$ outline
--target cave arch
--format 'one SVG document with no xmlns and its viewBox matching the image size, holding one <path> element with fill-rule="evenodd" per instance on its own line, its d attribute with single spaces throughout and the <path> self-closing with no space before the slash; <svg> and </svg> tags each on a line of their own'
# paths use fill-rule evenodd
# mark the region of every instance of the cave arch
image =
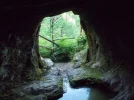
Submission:
<svg viewBox="0 0 134 100">
<path fill-rule="evenodd" d="M 89 48 L 90 54 L 90 60 L 104 62 L 101 64 L 106 66 L 108 70 L 116 68 L 114 66 L 116 65 L 117 68 L 127 69 L 128 73 L 125 74 L 126 77 L 120 75 L 118 69 L 117 72 L 118 74 L 115 75 L 109 72 L 111 75 L 110 77 L 103 79 L 110 84 L 111 87 L 118 91 L 122 89 L 129 92 L 128 94 L 124 92 L 118 95 L 115 99 L 121 97 L 123 98 L 122 94 L 127 96 L 124 98 L 132 98 L 134 97 L 129 95 L 131 95 L 131 91 L 133 85 L 128 83 L 128 78 L 130 83 L 133 83 L 133 77 L 132 79 L 134 69 L 133 66 L 134 47 L 133 44 L 133 31 L 134 33 L 133 26 L 134 21 L 133 19 L 134 15 L 133 14 L 133 3 L 115 1 L 109 0 L 111 1 L 100 1 L 96 0 L 92 1 L 88 1 L 79 0 L 75 1 L 67 0 L 62 1 L 60 0 L 51 0 L 41 1 L 43 0 L 29 2 L 25 0 L 21 2 L 16 1 L 12 2 L 6 3 L 3 0 L 0 11 L 1 14 L 0 19 L 1 34 L 0 35 L 0 58 L 1 56 L 0 65 L 1 65 L 0 70 L 0 80 L 3 82 L 8 81 L 15 82 L 16 80 L 19 82 L 22 76 L 26 76 L 29 73 L 34 76 L 42 74 L 37 69 L 42 65 L 39 58 L 37 41 L 38 42 L 37 36 L 38 34 L 39 24 L 45 16 L 50 16 L 55 15 L 61 13 L 65 11 L 71 10 L 75 13 L 79 14 L 81 19 L 81 24 L 87 35 L 89 44 L 91 48 Z M 115 86 L 114 77 L 118 77 L 120 88 L 116 88 L 119 86 Z"/>
</svg>

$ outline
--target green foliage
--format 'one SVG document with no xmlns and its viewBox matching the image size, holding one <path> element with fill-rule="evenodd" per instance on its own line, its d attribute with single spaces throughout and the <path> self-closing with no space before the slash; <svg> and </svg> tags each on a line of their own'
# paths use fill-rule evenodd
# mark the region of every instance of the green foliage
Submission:
<svg viewBox="0 0 134 100">
<path fill-rule="evenodd" d="M 81 35 L 83 36 L 79 36 L 77 39 L 77 46 L 76 51 L 79 52 L 80 51 L 88 48 L 87 40 L 85 35 Z"/>
<path fill-rule="evenodd" d="M 67 12 L 56 16 L 48 17 L 44 18 L 41 24 L 40 32 L 39 34 L 47 38 L 48 39 L 53 41 L 59 45 L 59 47 L 55 46 L 53 48 L 53 44 L 52 43 L 45 40 L 41 38 L 39 38 L 40 52 L 41 56 L 46 57 L 50 57 L 55 61 L 67 61 L 71 60 L 71 59 L 76 51 L 79 51 L 85 48 L 86 43 L 85 42 L 86 39 L 84 35 L 80 37 L 80 19 L 78 15 L 75 15 L 71 12 Z M 53 50 L 49 50 L 45 48 L 43 48 L 43 46 L 52 49 L 54 48 L 54 53 Z M 75 38 L 73 39 L 64 39 L 66 38 Z M 58 40 L 55 39 L 59 39 L 60 40 Z M 56 41 L 55 41 L 53 40 L 57 40 Z M 80 43 L 79 45 L 77 44 Z"/>
<path fill-rule="evenodd" d="M 55 50 L 54 54 L 52 55 L 52 59 L 55 61 L 67 61 L 71 60 L 72 57 L 75 52 L 75 50 L 77 43 L 76 45 L 76 40 L 74 39 L 65 39 L 67 40 L 62 39 L 56 42 L 57 43 L 58 43 L 60 47 L 56 47 Z"/>
<path fill-rule="evenodd" d="M 42 47 L 39 47 L 40 53 L 42 57 L 50 57 L 51 55 L 51 50 L 46 49 Z M 40 46 L 44 46 L 50 48 L 52 48 L 52 44 L 49 42 L 41 38 L 39 38 L 39 44 Z"/>
<path fill-rule="evenodd" d="M 40 34 L 47 37 L 47 38 L 51 39 L 51 33 L 52 35 L 51 30 L 51 20 L 53 20 L 53 29 L 54 37 L 57 38 L 64 36 L 72 37 L 76 37 L 80 34 L 78 34 L 80 31 L 80 20 L 78 15 L 74 15 L 71 11 L 69 12 L 67 12 L 56 16 L 48 17 L 44 18 L 41 24 L 40 33 L 38 34 Z"/>
</svg>

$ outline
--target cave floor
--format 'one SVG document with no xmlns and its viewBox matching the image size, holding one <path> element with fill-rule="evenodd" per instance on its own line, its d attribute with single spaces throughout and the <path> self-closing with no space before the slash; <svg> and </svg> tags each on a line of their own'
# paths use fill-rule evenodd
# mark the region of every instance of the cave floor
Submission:
<svg viewBox="0 0 134 100">
<path fill-rule="evenodd" d="M 43 100 L 46 98 L 46 100 L 51 99 L 58 98 L 62 96 L 64 91 L 63 90 L 63 84 L 62 82 L 64 75 L 68 74 L 70 71 L 74 70 L 73 67 L 74 64 L 71 62 L 67 62 L 69 63 L 55 63 L 55 65 L 48 70 L 47 74 L 43 74 L 45 75 L 39 80 L 36 80 L 29 83 L 25 83 L 25 84 L 14 89 L 12 89 L 13 94 L 15 99 L 20 99 L 18 98 L 32 100 L 36 99 L 43 98 Z"/>
<path fill-rule="evenodd" d="M 73 86 L 80 85 L 79 83 L 83 82 L 85 83 L 89 83 L 89 84 L 83 84 L 85 85 L 89 85 L 91 83 L 92 83 L 92 78 L 89 76 L 93 74 L 90 74 L 90 70 L 85 70 L 85 69 L 80 67 L 78 68 L 73 68 L 74 64 L 73 62 L 68 62 L 66 63 L 55 63 L 54 66 L 49 69 L 46 74 L 44 74 L 40 80 L 36 80 L 29 83 L 25 83 L 25 84 L 14 89 L 12 91 L 14 95 L 15 100 L 17 100 L 21 98 L 21 100 L 52 100 L 56 100 L 61 97 L 62 97 L 63 93 L 65 92 L 63 88 L 63 79 L 67 76 L 69 80 L 70 85 Z M 95 82 L 94 78 L 93 81 L 94 82 Z"/>
</svg>

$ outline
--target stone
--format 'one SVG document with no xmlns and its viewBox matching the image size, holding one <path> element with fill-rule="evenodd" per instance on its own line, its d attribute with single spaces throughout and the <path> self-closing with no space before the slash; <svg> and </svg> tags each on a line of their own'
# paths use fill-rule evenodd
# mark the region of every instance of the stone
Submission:
<svg viewBox="0 0 134 100">
<path fill-rule="evenodd" d="M 20 98 L 27 97 L 31 98 L 28 100 L 45 100 L 41 98 L 45 97 L 50 98 L 52 99 L 57 98 L 60 96 L 62 96 L 63 92 L 62 81 L 62 77 L 59 75 L 58 74 L 59 72 L 57 71 L 56 73 L 56 69 L 50 69 L 50 70 L 47 75 L 44 76 L 40 79 L 42 80 L 33 81 L 29 83 L 26 83 L 26 84 L 12 90 L 14 97 L 15 98 Z M 31 95 L 32 95 L 32 97 L 28 97 Z M 54 72 L 55 72 L 55 73 L 52 73 Z M 35 98 L 32 98 L 33 97 Z"/>
<path fill-rule="evenodd" d="M 45 58 L 41 57 L 41 59 L 45 66 L 46 65 L 49 67 L 53 67 L 54 66 L 54 62 L 49 58 Z"/>
<path fill-rule="evenodd" d="M 71 85 L 77 81 L 82 80 L 83 76 L 86 72 L 86 71 L 80 68 L 76 68 L 78 69 L 73 69 L 68 71 L 68 77 Z"/>
<path fill-rule="evenodd" d="M 88 62 L 83 66 L 88 67 L 89 67 L 94 63 L 92 62 Z"/>
<path fill-rule="evenodd" d="M 100 62 L 97 62 L 93 64 L 92 63 L 91 68 L 96 68 L 100 67 Z"/>
<path fill-rule="evenodd" d="M 74 66 L 72 67 L 75 68 L 79 68 L 81 66 L 81 62 L 79 61 L 80 62 L 75 62 Z"/>
<path fill-rule="evenodd" d="M 21 99 L 28 100 L 47 100 L 47 98 L 43 95 L 31 96 L 33 95 L 27 95 L 29 96 L 25 96 L 25 97 Z"/>
<path fill-rule="evenodd" d="M 81 50 L 81 51 L 74 54 L 73 60 L 74 64 L 73 68 L 77 68 L 81 67 L 82 64 L 86 62 L 87 56 L 87 50 Z"/>
<path fill-rule="evenodd" d="M 73 61 L 76 62 L 82 62 L 80 63 L 85 62 L 86 62 L 86 56 L 87 58 L 86 54 L 87 56 L 87 50 L 81 50 L 81 51 L 74 54 Z"/>
</svg>

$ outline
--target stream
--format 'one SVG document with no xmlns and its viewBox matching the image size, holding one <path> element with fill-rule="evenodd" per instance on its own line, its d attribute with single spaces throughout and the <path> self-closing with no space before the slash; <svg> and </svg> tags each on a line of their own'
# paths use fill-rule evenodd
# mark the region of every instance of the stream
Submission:
<svg viewBox="0 0 134 100">
<path fill-rule="evenodd" d="M 65 93 L 63 95 L 60 99 L 57 100 L 110 100 L 111 95 L 108 93 L 98 89 L 90 87 L 86 87 L 74 88 L 71 87 L 67 76 L 66 74 L 63 78 L 63 88 Z"/>
</svg>

